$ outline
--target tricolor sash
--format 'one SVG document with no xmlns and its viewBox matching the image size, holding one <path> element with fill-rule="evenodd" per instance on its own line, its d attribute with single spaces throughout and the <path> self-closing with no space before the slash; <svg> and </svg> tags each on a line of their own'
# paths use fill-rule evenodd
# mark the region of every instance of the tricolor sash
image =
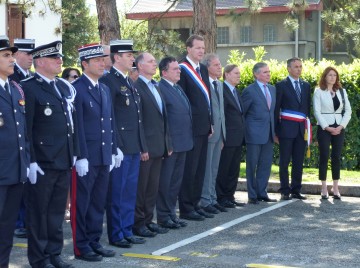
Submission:
<svg viewBox="0 0 360 268">
<path fill-rule="evenodd" d="M 280 118 L 283 120 L 286 120 L 300 122 L 304 122 L 305 126 L 304 140 L 307 141 L 308 148 L 307 151 L 307 157 L 310 157 L 310 146 L 312 139 L 312 128 L 310 120 L 305 114 L 296 111 L 286 110 L 282 110 L 280 114 Z"/>
<path fill-rule="evenodd" d="M 210 108 L 210 97 L 209 90 L 204 82 L 199 75 L 189 63 L 185 62 L 179 64 L 182 70 L 184 70 L 192 79 L 195 83 L 200 89 L 204 96 Z"/>
</svg>

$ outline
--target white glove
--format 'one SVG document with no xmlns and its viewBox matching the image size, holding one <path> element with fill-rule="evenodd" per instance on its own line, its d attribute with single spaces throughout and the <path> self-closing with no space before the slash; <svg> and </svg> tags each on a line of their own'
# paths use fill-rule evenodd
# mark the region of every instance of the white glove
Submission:
<svg viewBox="0 0 360 268">
<path fill-rule="evenodd" d="M 115 157 L 115 166 L 113 167 L 118 168 L 119 168 L 124 157 L 124 156 L 122 152 L 118 147 L 117 150 L 117 155 Z"/>
<path fill-rule="evenodd" d="M 77 160 L 75 164 L 76 170 L 78 174 L 80 177 L 84 176 L 88 173 L 89 169 L 89 164 L 87 159 L 79 159 L 81 160 Z"/>
<path fill-rule="evenodd" d="M 72 166 L 76 166 L 75 165 L 77 159 L 77 156 L 73 156 L 73 162 Z"/>
<path fill-rule="evenodd" d="M 109 172 L 111 172 L 115 165 L 115 156 L 113 153 L 112 158 L 112 162 L 110 166 L 109 167 Z"/>
<path fill-rule="evenodd" d="M 37 181 L 37 172 L 42 175 L 44 175 L 44 171 L 40 168 L 36 162 L 32 163 L 31 162 L 29 170 L 29 174 L 28 178 L 29 178 L 31 184 L 35 184 Z"/>
</svg>

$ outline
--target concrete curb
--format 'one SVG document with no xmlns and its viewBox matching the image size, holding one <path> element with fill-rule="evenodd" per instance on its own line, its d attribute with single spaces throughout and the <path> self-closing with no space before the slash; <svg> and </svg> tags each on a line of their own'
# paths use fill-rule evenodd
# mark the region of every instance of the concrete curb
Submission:
<svg viewBox="0 0 360 268">
<path fill-rule="evenodd" d="M 345 196 L 360 197 L 360 185 L 341 185 L 341 181 L 340 183 L 339 188 L 342 196 Z M 321 187 L 320 182 L 317 184 L 304 182 L 303 184 L 301 193 L 306 194 L 316 195 L 320 195 L 321 191 Z M 268 186 L 268 192 L 273 193 L 279 193 L 278 191 L 280 187 L 280 181 L 270 180 Z M 239 178 L 237 186 L 237 190 L 240 191 L 247 191 L 246 180 L 246 179 Z M 332 183 L 330 180 L 328 183 L 328 189 L 330 195 L 332 193 L 330 192 Z"/>
</svg>

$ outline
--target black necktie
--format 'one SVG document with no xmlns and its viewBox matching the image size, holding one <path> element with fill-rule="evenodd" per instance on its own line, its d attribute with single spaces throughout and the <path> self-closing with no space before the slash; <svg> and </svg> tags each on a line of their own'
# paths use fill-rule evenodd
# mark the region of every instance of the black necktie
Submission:
<svg viewBox="0 0 360 268">
<path fill-rule="evenodd" d="M 220 101 L 219 93 L 218 90 L 218 86 L 217 81 L 214 80 L 213 82 L 215 93 L 217 97 L 218 101 Z"/>
<path fill-rule="evenodd" d="M 196 67 L 196 71 L 200 77 L 201 79 L 201 75 L 200 68 L 199 67 Z"/>
<path fill-rule="evenodd" d="M 237 90 L 235 87 L 232 91 L 233 95 L 238 106 L 240 111 L 242 112 L 240 102 L 238 97 Z"/>
<path fill-rule="evenodd" d="M 51 86 L 60 97 L 61 99 L 62 97 L 62 96 L 59 90 L 57 89 L 55 81 L 51 81 L 50 84 Z"/>
<path fill-rule="evenodd" d="M 100 92 L 99 85 L 97 84 L 95 84 L 95 88 L 98 94 L 101 95 Z"/>
<path fill-rule="evenodd" d="M 181 97 L 182 99 L 186 104 L 188 107 L 188 102 L 186 98 L 177 84 L 173 84 L 175 85 L 173 86 Z"/>
<path fill-rule="evenodd" d="M 10 94 L 11 96 L 11 93 L 10 88 L 8 83 L 6 82 L 4 87 L 6 92 Z"/>
</svg>

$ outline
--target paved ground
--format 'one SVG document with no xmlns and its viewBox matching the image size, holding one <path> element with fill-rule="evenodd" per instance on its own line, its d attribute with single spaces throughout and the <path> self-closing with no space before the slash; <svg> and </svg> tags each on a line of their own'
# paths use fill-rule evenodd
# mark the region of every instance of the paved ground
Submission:
<svg viewBox="0 0 360 268">
<path fill-rule="evenodd" d="M 66 241 L 62 257 L 79 268 L 108 267 L 140 268 L 144 267 L 175 268 L 207 268 L 224 267 L 228 268 L 249 267 L 253 264 L 258 264 L 278 266 L 303 267 L 360 267 L 360 198 L 350 197 L 343 197 L 342 201 L 335 201 L 331 198 L 327 201 L 320 200 L 319 196 L 309 196 L 307 201 L 283 201 L 275 203 L 255 205 L 248 205 L 243 208 L 232 209 L 228 212 L 219 214 L 213 219 L 208 219 L 203 222 L 189 222 L 188 227 L 149 239 L 145 245 L 138 245 L 126 250 L 112 247 L 107 244 L 105 233 L 103 237 L 103 245 L 113 249 L 117 252 L 116 257 L 104 259 L 101 263 L 89 263 L 75 260 L 72 253 L 72 246 L 70 224 L 64 223 Z M 12 253 L 10 267 L 28 267 L 26 256 L 26 248 L 15 246 Z M 178 257 L 179 261 L 169 261 L 127 257 L 121 255 L 125 253 L 158 254 L 164 252 L 163 256 Z M 237 192 L 237 198 L 245 202 L 247 193 Z M 167 247 L 179 242 L 185 245 L 168 251 Z M 25 239 L 16 239 L 14 243 L 26 243 Z M 279 194 L 270 194 L 271 197 L 280 198 Z M 197 241 L 186 244 L 192 239 Z M 209 232 L 213 235 L 206 236 Z"/>
</svg>

